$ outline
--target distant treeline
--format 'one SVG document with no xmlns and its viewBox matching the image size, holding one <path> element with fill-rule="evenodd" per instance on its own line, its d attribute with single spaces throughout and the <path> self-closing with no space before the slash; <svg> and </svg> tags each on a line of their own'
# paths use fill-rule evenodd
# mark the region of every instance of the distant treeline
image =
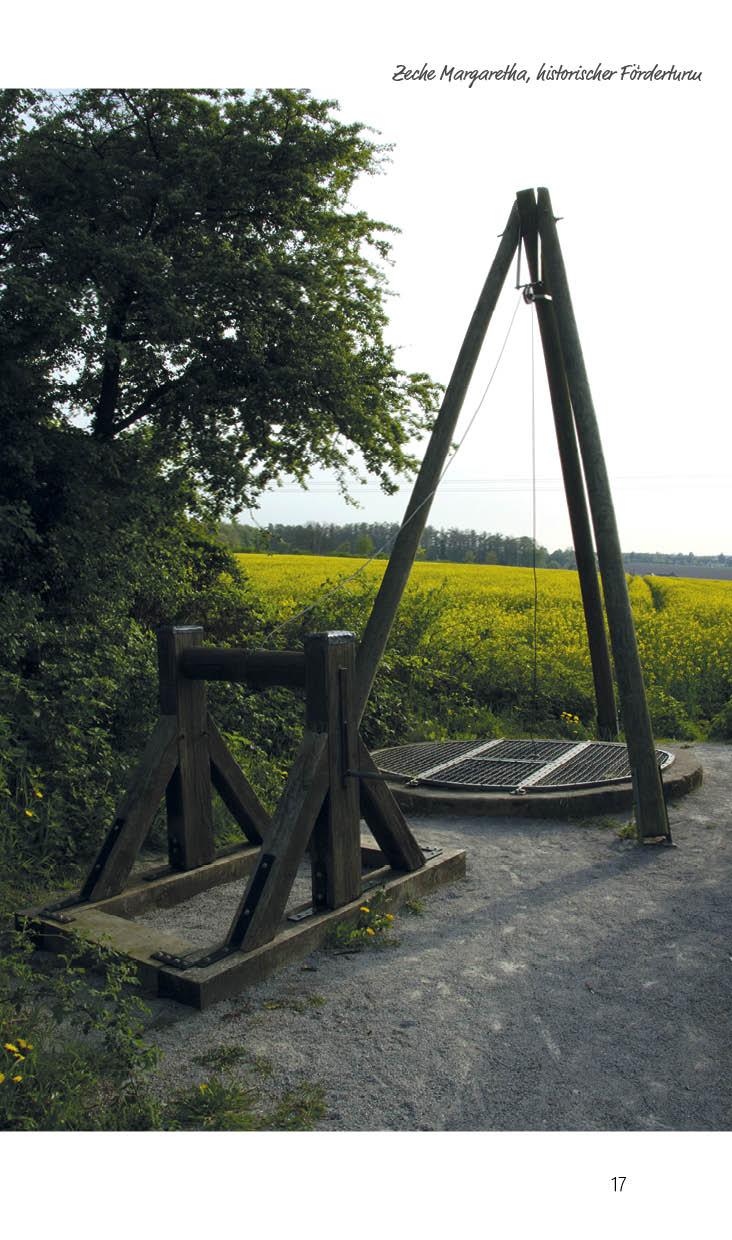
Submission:
<svg viewBox="0 0 732 1240">
<path fill-rule="evenodd" d="M 367 557 L 378 551 L 387 559 L 399 528 L 396 523 L 363 523 L 343 525 L 324 523 L 309 523 L 301 525 L 271 525 L 265 529 L 225 522 L 220 529 L 224 541 L 235 550 L 277 553 Z M 471 530 L 452 529 L 444 530 L 427 526 L 422 536 L 418 559 L 430 561 L 528 566 L 532 564 L 532 540 L 526 537 L 514 538 Z M 536 545 L 536 562 L 538 567 L 574 567 L 574 551 L 558 551 L 550 553 L 545 547 Z"/>
<path fill-rule="evenodd" d="M 341 524 L 312 522 L 296 525 L 273 524 L 265 528 L 230 522 L 221 524 L 220 533 L 225 544 L 238 552 L 267 552 L 273 554 L 299 554 L 368 557 L 377 552 L 387 559 L 399 528 L 396 523 L 367 523 Z M 423 560 L 515 566 L 529 566 L 533 563 L 532 539 L 456 528 L 438 529 L 427 525 L 422 537 L 418 558 Z M 698 556 L 691 553 L 650 553 L 631 551 L 623 556 L 630 572 L 657 572 L 665 566 L 689 566 L 732 569 L 732 555 Z M 536 565 L 543 568 L 576 568 L 573 548 L 550 550 L 542 545 L 536 545 Z"/>
</svg>

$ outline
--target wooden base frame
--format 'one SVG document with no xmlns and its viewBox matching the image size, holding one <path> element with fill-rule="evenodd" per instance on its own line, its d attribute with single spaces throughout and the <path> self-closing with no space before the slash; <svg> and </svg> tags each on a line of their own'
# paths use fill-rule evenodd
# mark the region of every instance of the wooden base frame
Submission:
<svg viewBox="0 0 732 1240">
<path fill-rule="evenodd" d="M 380 863 L 385 859 L 378 849 L 362 848 L 362 861 L 373 868 L 364 870 L 359 897 L 336 909 L 313 910 L 309 905 L 293 911 L 300 919 L 283 918 L 272 941 L 248 951 L 235 950 L 209 965 L 181 970 L 161 961 L 158 956 L 187 956 L 197 948 L 179 935 L 137 923 L 130 918 L 151 908 L 171 907 L 213 887 L 253 873 L 260 856 L 260 849 L 244 846 L 228 852 L 208 864 L 186 872 L 167 871 L 138 878 L 123 893 L 94 902 L 72 904 L 56 910 L 30 910 L 16 914 L 16 924 L 28 927 L 42 950 L 67 952 L 71 937 L 106 946 L 134 962 L 144 991 L 201 1009 L 232 996 L 275 971 L 301 959 L 323 945 L 335 924 L 358 921 L 359 909 L 370 891 L 384 890 L 386 910 L 396 911 L 408 898 L 423 895 L 444 884 L 459 880 L 465 875 L 466 855 L 462 850 L 442 850 L 417 870 L 406 873 Z"/>
<path fill-rule="evenodd" d="M 335 923 L 357 919 L 366 892 L 383 887 L 387 907 L 396 908 L 408 897 L 465 874 L 465 853 L 422 850 L 360 736 L 354 704 L 355 638 L 351 632 L 311 633 L 300 652 L 249 652 L 202 648 L 200 627 L 164 628 L 158 634 L 161 714 L 79 896 L 49 902 L 42 908 L 17 915 L 17 922 L 29 925 L 41 947 L 64 952 L 71 937 L 106 946 L 133 961 L 144 988 L 200 1008 L 232 994 L 320 946 Z M 278 805 L 271 819 L 233 757 L 207 709 L 205 679 L 242 679 L 259 686 L 284 683 L 305 689 L 305 731 Z M 244 880 L 236 914 L 223 941 L 201 949 L 181 937 L 131 920 L 149 909 L 173 906 L 213 887 L 238 879 Z M 163 796 L 167 809 L 169 866 L 132 874 L 141 847 Z M 211 797 L 212 784 L 246 836 L 247 843 L 215 853 Z M 311 899 L 308 906 L 290 907 L 294 879 L 306 860 L 311 870 Z M 362 817 L 377 847 L 362 844 Z"/>
</svg>

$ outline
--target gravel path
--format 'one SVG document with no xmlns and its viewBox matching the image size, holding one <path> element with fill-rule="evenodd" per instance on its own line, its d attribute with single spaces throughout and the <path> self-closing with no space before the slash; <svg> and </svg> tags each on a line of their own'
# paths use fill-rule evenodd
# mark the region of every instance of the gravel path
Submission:
<svg viewBox="0 0 732 1240">
<path fill-rule="evenodd" d="M 397 917 L 398 948 L 347 956 L 322 952 L 203 1014 L 160 999 L 151 1003 L 153 1036 L 166 1054 L 158 1075 L 161 1090 L 211 1077 L 194 1059 L 215 1046 L 241 1046 L 272 1063 L 272 1085 L 279 1090 L 306 1080 L 323 1085 L 329 1112 L 320 1127 L 333 1130 L 717 1130 L 730 1128 L 732 1081 L 729 1017 L 732 980 L 732 746 L 699 745 L 705 783 L 670 809 L 675 848 L 640 848 L 594 819 L 585 824 L 517 819 L 411 819 L 420 842 L 468 849 L 468 878 L 426 899 L 424 916 Z M 217 918 L 225 925 L 240 888 L 213 891 L 161 916 L 161 924 L 202 930 L 201 942 L 212 942 Z"/>
</svg>

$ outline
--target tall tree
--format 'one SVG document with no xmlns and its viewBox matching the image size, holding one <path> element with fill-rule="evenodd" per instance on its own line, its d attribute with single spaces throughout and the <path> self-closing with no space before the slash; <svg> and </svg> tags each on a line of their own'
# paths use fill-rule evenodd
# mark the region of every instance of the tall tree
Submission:
<svg viewBox="0 0 732 1240">
<path fill-rule="evenodd" d="M 57 425 L 82 428 L 102 445 L 139 432 L 160 461 L 183 469 L 219 507 L 241 505 L 285 471 L 303 480 L 315 464 L 333 468 L 346 483 L 356 447 L 385 486 L 407 465 L 403 444 L 426 423 L 435 403 L 435 388 L 424 375 L 401 372 L 384 337 L 386 290 L 383 263 L 389 252 L 389 228 L 348 204 L 355 177 L 377 172 L 385 153 L 359 125 L 340 122 L 334 103 L 315 100 L 307 91 L 81 90 L 67 93 L 5 91 L 0 105 L 0 324 L 5 400 L 17 405 L 21 387 L 34 383 L 33 409 Z"/>
<path fill-rule="evenodd" d="M 304 480 L 315 464 L 335 469 L 346 486 L 357 450 L 386 487 L 406 465 L 405 443 L 430 419 L 436 390 L 425 376 L 401 372 L 385 336 L 385 274 L 390 229 L 348 204 L 355 177 L 377 172 L 385 154 L 361 126 L 339 121 L 336 106 L 299 91 L 80 90 L 72 92 L 0 91 L 0 632 L 0 871 L 24 849 L 74 856 L 97 840 L 155 709 L 152 627 L 162 622 L 203 622 L 210 638 L 240 643 L 261 634 L 262 616 L 234 563 L 192 515 L 219 516 L 244 505 L 284 471 Z M 229 694 L 229 726 L 250 736 L 269 728 L 266 753 L 286 753 L 292 723 Z"/>
</svg>

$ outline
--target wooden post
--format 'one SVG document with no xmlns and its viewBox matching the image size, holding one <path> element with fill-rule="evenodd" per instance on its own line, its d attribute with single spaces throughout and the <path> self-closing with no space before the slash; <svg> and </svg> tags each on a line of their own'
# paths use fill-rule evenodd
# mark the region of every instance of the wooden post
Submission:
<svg viewBox="0 0 732 1240">
<path fill-rule="evenodd" d="M 429 513 L 433 496 L 438 485 L 453 438 L 456 425 L 484 338 L 519 241 L 518 209 L 514 204 L 494 260 L 472 317 L 449 383 L 419 471 L 400 531 L 394 545 L 357 653 L 357 690 L 355 707 L 356 719 L 360 721 L 406 585 Z"/>
<path fill-rule="evenodd" d="M 617 740 L 618 728 L 610 656 L 607 640 L 589 516 L 569 394 L 552 301 L 542 297 L 540 292 L 535 304 L 546 369 L 574 547 L 586 625 L 596 700 L 598 732 L 601 739 Z M 516 194 L 530 279 L 533 284 L 539 284 L 538 240 L 535 193 L 529 189 Z"/>
<path fill-rule="evenodd" d="M 180 674 L 179 660 L 183 651 L 200 644 L 204 632 L 200 626 L 164 626 L 157 633 L 161 715 L 178 715 L 178 765 L 166 790 L 170 867 L 186 870 L 210 863 L 215 855 L 211 793 L 210 760 L 207 730 L 207 707 L 205 682 L 188 679 Z"/>
<path fill-rule="evenodd" d="M 626 736 L 633 781 L 639 832 L 642 839 L 671 841 L 671 837 L 643 680 L 611 492 L 599 431 L 570 295 L 550 197 L 546 188 L 538 189 L 538 221 L 547 289 L 552 297 L 589 498 L 619 690 L 623 726 Z"/>
<path fill-rule="evenodd" d="M 306 684 L 306 730 L 328 733 L 329 788 L 313 829 L 310 844 L 312 875 L 313 907 L 335 909 L 357 898 L 361 892 L 360 822 L 358 779 L 344 774 L 348 770 L 355 770 L 357 761 L 357 727 L 353 710 L 355 658 L 355 636 L 348 632 L 328 632 L 309 635 L 305 640 Z"/>
</svg>

